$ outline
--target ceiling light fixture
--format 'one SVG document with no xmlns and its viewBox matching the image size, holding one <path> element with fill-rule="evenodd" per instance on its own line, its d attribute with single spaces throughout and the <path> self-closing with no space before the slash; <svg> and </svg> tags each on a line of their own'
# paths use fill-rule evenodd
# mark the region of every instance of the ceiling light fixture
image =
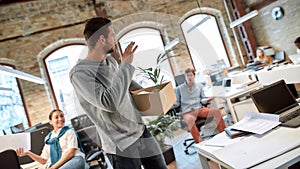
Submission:
<svg viewBox="0 0 300 169">
<path fill-rule="evenodd" d="M 1 65 L 0 66 L 0 72 L 3 72 L 4 74 L 18 78 L 29 81 L 40 84 L 44 84 L 46 82 L 43 79 L 36 76 L 31 75 L 21 71 L 9 68 L 5 66 Z"/>
<path fill-rule="evenodd" d="M 207 16 L 203 18 L 203 19 L 193 26 L 188 30 L 187 29 L 187 33 L 189 33 L 195 29 L 209 19 L 210 19 L 210 17 L 208 14 Z M 201 13 L 200 2 L 199 4 L 198 0 L 196 0 L 200 15 Z M 201 3 L 202 5 L 202 2 Z"/>
<path fill-rule="evenodd" d="M 230 28 L 233 28 L 238 25 L 252 18 L 257 15 L 258 15 L 258 11 L 257 10 L 253 10 L 255 11 L 252 11 L 236 20 L 230 23 Z"/>
<path fill-rule="evenodd" d="M 169 50 L 179 43 L 179 38 L 176 38 L 164 46 L 164 50 L 166 51 Z"/>
</svg>

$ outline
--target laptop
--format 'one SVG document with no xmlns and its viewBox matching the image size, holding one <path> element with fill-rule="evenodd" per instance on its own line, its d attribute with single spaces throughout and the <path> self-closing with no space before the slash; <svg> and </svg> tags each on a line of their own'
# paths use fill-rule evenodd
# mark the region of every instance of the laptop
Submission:
<svg viewBox="0 0 300 169">
<path fill-rule="evenodd" d="M 230 78 L 223 78 L 223 82 L 222 85 L 224 88 L 226 92 L 230 90 L 232 85 L 232 79 Z"/>
<path fill-rule="evenodd" d="M 296 128 L 296 127 L 300 126 L 300 107 L 284 80 L 280 80 L 280 81 L 274 83 L 270 85 L 258 90 L 253 92 L 250 94 L 253 101 L 259 111 L 265 113 L 278 114 L 280 118 L 279 117 L 279 122 L 280 120 L 282 126 L 292 127 Z"/>
<path fill-rule="evenodd" d="M 289 57 L 293 64 L 300 64 L 300 55 L 296 54 L 291 55 L 287 56 Z"/>
<path fill-rule="evenodd" d="M 280 63 L 285 61 L 285 58 L 284 51 L 278 51 L 280 52 L 276 52 L 274 56 L 273 64 Z"/>
</svg>

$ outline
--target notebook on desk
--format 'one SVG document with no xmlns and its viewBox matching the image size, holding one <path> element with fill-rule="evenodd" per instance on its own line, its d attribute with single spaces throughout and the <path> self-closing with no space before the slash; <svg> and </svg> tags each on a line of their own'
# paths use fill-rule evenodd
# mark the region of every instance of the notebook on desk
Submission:
<svg viewBox="0 0 300 169">
<path fill-rule="evenodd" d="M 251 97 L 257 108 L 260 112 L 278 114 L 280 117 L 280 121 L 282 126 L 292 127 L 296 127 L 300 126 L 300 107 L 296 100 L 289 89 L 288 88 L 284 80 L 280 80 L 280 81 L 274 83 L 270 85 L 251 93 Z"/>
</svg>

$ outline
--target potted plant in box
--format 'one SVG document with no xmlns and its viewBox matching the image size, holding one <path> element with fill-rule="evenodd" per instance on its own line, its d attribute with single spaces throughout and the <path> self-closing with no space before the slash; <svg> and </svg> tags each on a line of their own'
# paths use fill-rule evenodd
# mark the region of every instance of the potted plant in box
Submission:
<svg viewBox="0 0 300 169">
<path fill-rule="evenodd" d="M 165 137 L 172 138 L 174 137 L 174 131 L 178 130 L 179 126 L 178 122 L 174 116 L 166 115 L 160 115 L 155 119 L 151 121 L 148 122 L 147 127 L 147 128 L 155 138 L 159 144 L 161 149 L 163 152 L 164 157 L 167 164 L 175 160 L 174 149 L 173 151 L 173 146 L 165 144 Z"/>
<path fill-rule="evenodd" d="M 151 87 L 140 89 L 135 91 L 131 91 L 132 96 L 134 101 L 135 101 L 137 108 L 141 113 L 143 116 L 147 116 L 160 115 L 166 113 L 175 102 L 176 101 L 176 97 L 171 82 L 163 83 L 164 78 L 163 74 L 161 77 L 161 64 L 166 60 L 170 58 L 176 56 L 169 56 L 170 49 L 159 55 L 156 60 L 156 64 L 155 68 L 143 68 L 139 67 L 139 69 L 142 73 L 143 76 L 152 81 L 155 85 Z"/>
<path fill-rule="evenodd" d="M 156 67 L 154 68 L 143 68 L 139 67 L 139 70 L 145 75 L 143 76 L 150 80 L 154 83 L 155 87 L 156 90 L 160 90 L 161 86 L 160 86 L 163 82 L 164 78 L 164 75 L 161 75 L 161 64 L 168 59 L 174 57 L 176 57 L 176 55 L 169 56 L 170 50 L 168 50 L 163 53 L 159 54 L 159 55 L 156 60 Z"/>
</svg>

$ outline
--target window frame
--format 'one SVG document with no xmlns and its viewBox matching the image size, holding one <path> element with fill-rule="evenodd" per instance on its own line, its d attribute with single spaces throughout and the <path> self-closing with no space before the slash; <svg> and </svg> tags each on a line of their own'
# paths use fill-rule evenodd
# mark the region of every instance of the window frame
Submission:
<svg viewBox="0 0 300 169">
<path fill-rule="evenodd" d="M 45 77 L 48 83 L 49 87 L 48 92 L 49 90 L 52 100 L 53 98 L 55 109 L 59 109 L 59 105 L 55 94 L 54 91 L 51 78 L 50 77 L 50 76 L 46 62 L 46 60 L 51 54 L 60 49 L 68 46 L 77 45 L 85 45 L 86 47 L 86 43 L 82 42 L 72 42 L 70 43 L 66 43 L 54 48 L 44 56 L 42 57 L 41 62 L 42 60 L 42 65 L 44 70 L 42 71 L 45 73 Z"/>
<path fill-rule="evenodd" d="M 230 56 L 229 58 L 229 53 L 227 48 L 225 44 L 224 38 L 221 31 L 219 21 L 217 16 L 213 14 L 206 12 L 196 12 L 198 13 L 194 13 L 187 16 L 183 19 L 181 20 L 179 26 L 180 24 L 180 30 L 181 30 L 184 41 L 187 48 L 187 50 L 189 54 L 191 62 L 192 62 L 193 68 L 195 68 L 194 62 L 192 58 L 191 52 L 187 44 L 186 36 L 185 36 L 182 26 L 183 22 L 184 22 L 189 18 L 195 15 L 204 14 L 208 15 L 215 18 L 218 30 L 219 31 L 222 42 L 222 44 L 224 47 L 230 67 L 234 66 L 233 65 Z"/>
<path fill-rule="evenodd" d="M 166 44 L 165 39 L 163 37 L 162 31 L 158 28 L 153 27 L 149 26 L 141 26 L 133 28 L 132 28 L 125 31 L 122 35 L 118 37 L 117 42 L 118 45 L 117 45 L 119 52 L 120 50 L 121 55 L 123 55 L 122 49 L 121 48 L 120 39 L 124 37 L 124 36 L 130 32 L 135 30 L 138 29 L 146 28 L 156 30 L 159 32 L 162 42 L 165 47 Z M 169 58 L 168 57 L 168 62 L 170 66 L 172 75 L 174 76 L 172 77 L 175 77 L 175 73 L 174 68 Z"/>
<path fill-rule="evenodd" d="M 19 90 L 20 96 L 22 100 L 22 103 L 24 108 L 25 114 L 27 119 L 28 127 L 31 127 L 31 122 L 28 112 L 24 97 L 22 88 L 21 83 L 19 79 L 20 78 L 15 77 L 16 81 L 17 81 L 17 85 Z M 14 64 L 10 63 L 2 62 L 0 59 L 0 65 L 7 66 L 12 67 L 10 68 L 16 69 L 16 66 Z"/>
</svg>

